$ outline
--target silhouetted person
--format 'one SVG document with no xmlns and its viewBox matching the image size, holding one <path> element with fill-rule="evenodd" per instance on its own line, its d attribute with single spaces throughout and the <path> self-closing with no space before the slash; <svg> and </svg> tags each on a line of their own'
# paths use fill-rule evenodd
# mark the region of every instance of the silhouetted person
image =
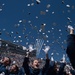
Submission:
<svg viewBox="0 0 75 75">
<path fill-rule="evenodd" d="M 75 37 L 74 30 L 72 26 L 68 26 L 70 33 L 68 36 L 67 43 L 67 48 L 66 52 L 73 67 L 75 70 Z"/>
</svg>

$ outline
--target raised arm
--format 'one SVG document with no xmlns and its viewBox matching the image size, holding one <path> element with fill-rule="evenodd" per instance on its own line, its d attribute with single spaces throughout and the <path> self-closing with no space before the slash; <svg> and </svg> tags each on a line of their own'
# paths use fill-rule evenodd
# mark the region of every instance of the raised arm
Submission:
<svg viewBox="0 0 75 75">
<path fill-rule="evenodd" d="M 45 65 L 44 66 L 42 70 L 42 75 L 43 75 L 47 74 L 48 69 L 49 71 L 49 64 L 50 66 L 49 62 L 50 64 L 50 60 L 48 56 L 48 53 L 46 53 Z"/>
<path fill-rule="evenodd" d="M 29 65 L 29 54 L 28 52 L 27 56 L 25 56 L 22 67 L 23 67 L 26 74 L 26 75 L 30 75 L 29 72 L 30 74 Z"/>
</svg>

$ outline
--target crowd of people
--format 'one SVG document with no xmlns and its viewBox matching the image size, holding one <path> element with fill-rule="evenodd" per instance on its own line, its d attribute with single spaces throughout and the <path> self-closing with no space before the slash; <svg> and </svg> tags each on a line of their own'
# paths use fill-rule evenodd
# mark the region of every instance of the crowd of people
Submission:
<svg viewBox="0 0 75 75">
<path fill-rule="evenodd" d="M 41 59 L 39 59 L 35 58 L 30 61 L 30 59 L 29 55 L 26 55 L 23 61 L 23 63 L 20 63 L 18 66 L 18 63 L 15 63 L 14 60 L 8 57 L 5 57 L 1 59 L 0 64 L 0 75 L 62 75 L 60 74 L 64 75 L 62 74 L 67 75 L 72 75 L 70 73 L 75 70 L 73 68 L 71 65 L 72 64 L 65 63 L 67 62 L 63 60 L 59 62 L 57 62 L 53 60 L 49 59 L 48 54 L 49 53 L 46 53 L 46 57 L 45 60 Z M 43 62 L 44 61 L 46 62 Z M 42 63 L 44 64 L 41 64 Z"/>
<path fill-rule="evenodd" d="M 6 56 L 11 58 L 12 65 L 14 63 L 16 63 L 19 67 L 22 66 L 23 60 L 25 56 L 26 55 L 23 55 L 15 53 L 9 51 L 5 52 L 3 52 L 5 51 L 1 52 L 0 59 L 3 59 L 3 57 L 7 57 Z"/>
<path fill-rule="evenodd" d="M 75 39 L 74 30 L 70 25 L 69 27 L 70 31 L 70 35 L 68 35 L 67 44 L 68 42 L 67 47 L 67 48 L 66 52 L 70 60 L 70 63 L 67 63 L 64 59 L 59 62 L 57 61 L 55 61 L 49 58 L 48 53 L 48 51 L 45 52 L 46 56 L 45 55 L 45 60 L 41 59 L 35 58 L 31 61 L 30 60 L 31 58 L 29 56 L 29 51 L 26 56 L 22 56 L 24 57 L 20 59 L 20 61 L 19 60 L 16 64 L 15 61 L 15 60 L 5 56 L 6 57 L 1 58 L 0 63 L 0 75 L 75 75 L 75 59 L 74 58 L 75 54 L 75 50 L 74 52 L 75 48 Z M 22 62 L 18 65 L 19 62 L 22 61 L 24 62 Z M 17 57 L 19 56 L 17 54 L 17 56 Z M 43 64 L 44 65 L 41 64 L 42 62 Z M 16 58 L 17 59 L 18 59 L 20 58 Z M 14 55 L 16 56 L 15 54 Z M 44 61 L 46 62 L 43 62 Z M 40 67 L 41 66 L 43 67 Z"/>
</svg>

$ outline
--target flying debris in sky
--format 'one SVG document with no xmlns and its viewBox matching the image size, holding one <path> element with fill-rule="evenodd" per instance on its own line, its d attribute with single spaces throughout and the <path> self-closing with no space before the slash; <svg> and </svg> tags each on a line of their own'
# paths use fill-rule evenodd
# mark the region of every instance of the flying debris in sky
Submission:
<svg viewBox="0 0 75 75">
<path fill-rule="evenodd" d="M 54 12 L 53 10 L 52 14 L 56 13 Z"/>
<path fill-rule="evenodd" d="M 33 45 L 30 44 L 29 46 L 29 50 L 31 53 L 34 49 L 33 50 Z"/>
<path fill-rule="evenodd" d="M 22 20 L 19 20 L 19 23 L 22 23 Z"/>
<path fill-rule="evenodd" d="M 70 8 L 70 5 L 67 4 L 66 7 L 69 8 Z"/>
<path fill-rule="evenodd" d="M 36 0 L 36 3 L 39 4 L 41 3 L 41 0 Z"/>
<path fill-rule="evenodd" d="M 31 3 L 31 6 L 34 6 L 34 3 Z"/>
<path fill-rule="evenodd" d="M 48 3 L 47 8 L 50 8 L 51 5 L 49 4 Z"/>
<path fill-rule="evenodd" d="M 2 11 L 2 8 L 0 8 L 0 11 Z"/>
<path fill-rule="evenodd" d="M 14 43 L 17 44 L 19 44 L 23 46 L 23 50 L 26 50 L 28 48 L 30 49 L 30 53 L 33 49 L 36 49 L 37 55 L 37 56 L 42 57 L 43 57 L 40 52 L 42 52 L 42 48 L 44 51 L 44 52 L 48 52 L 49 51 L 49 56 L 51 53 L 55 59 L 59 59 L 65 52 L 64 52 L 66 48 L 66 43 L 67 45 L 66 39 L 67 31 L 70 29 L 75 29 L 72 27 L 75 27 L 75 19 L 74 15 L 75 9 L 74 11 L 75 7 L 75 2 L 71 0 L 67 1 L 68 0 L 63 0 L 59 1 L 59 0 L 56 2 L 53 0 L 52 1 L 46 0 L 26 0 L 28 1 L 23 0 L 21 4 L 19 0 L 18 3 L 16 1 L 12 0 L 12 4 L 13 2 L 14 4 L 15 5 L 11 4 L 11 1 L 4 1 L 4 0 L 0 2 L 0 38 L 1 38 L 8 41 L 9 40 Z M 59 55 L 59 58 L 55 56 L 58 55 Z M 17 6 L 19 5 L 20 7 Z M 9 10 L 12 9 L 11 11 Z M 50 49 L 50 51 L 48 50 Z"/>
<path fill-rule="evenodd" d="M 65 3 L 64 0 L 62 2 L 63 5 Z"/>
<path fill-rule="evenodd" d="M 47 53 L 49 53 L 47 52 L 51 49 L 50 48 L 49 46 L 45 46 L 44 52 Z"/>
<path fill-rule="evenodd" d="M 75 29 L 70 25 L 68 25 L 68 29 Z"/>
<path fill-rule="evenodd" d="M 30 6 L 30 4 L 27 4 L 27 6 Z"/>
<path fill-rule="evenodd" d="M 22 46 L 23 48 L 23 50 L 27 50 L 28 49 L 24 46 Z"/>
</svg>

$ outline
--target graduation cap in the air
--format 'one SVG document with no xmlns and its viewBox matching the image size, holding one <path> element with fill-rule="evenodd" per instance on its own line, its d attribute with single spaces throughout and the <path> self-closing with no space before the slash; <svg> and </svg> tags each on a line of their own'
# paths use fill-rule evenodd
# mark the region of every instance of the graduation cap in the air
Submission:
<svg viewBox="0 0 75 75">
<path fill-rule="evenodd" d="M 39 4 L 41 3 L 41 0 L 36 0 L 36 3 Z"/>
</svg>

